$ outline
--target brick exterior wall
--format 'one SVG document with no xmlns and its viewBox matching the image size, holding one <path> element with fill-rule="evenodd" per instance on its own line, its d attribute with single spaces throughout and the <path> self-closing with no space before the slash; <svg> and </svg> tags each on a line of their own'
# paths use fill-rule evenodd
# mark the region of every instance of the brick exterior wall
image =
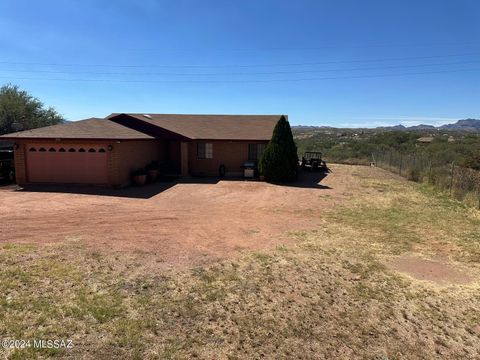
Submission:
<svg viewBox="0 0 480 360">
<path fill-rule="evenodd" d="M 32 144 L 39 145 L 46 147 L 72 144 L 73 145 L 83 145 L 86 149 L 90 145 L 101 145 L 108 149 L 109 145 L 113 148 L 112 151 L 107 150 L 107 163 L 108 185 L 115 186 L 124 186 L 130 184 L 130 175 L 133 170 L 143 167 L 153 160 L 157 160 L 161 161 L 165 160 L 166 148 L 166 143 L 159 140 L 142 140 L 122 141 L 118 142 L 114 141 L 100 141 L 64 140 L 55 142 L 51 140 L 25 140 L 14 141 L 19 146 L 14 151 L 14 159 L 17 184 L 24 185 L 29 183 L 26 151 L 28 146 Z"/>
<path fill-rule="evenodd" d="M 111 177 L 110 183 L 115 186 L 124 186 L 129 184 L 131 180 L 131 172 L 140 168 L 144 167 L 154 160 L 157 160 L 161 162 L 166 160 L 167 148 L 166 149 L 167 143 L 160 140 L 140 140 L 136 141 L 125 141 L 118 144 L 113 144 L 114 148 L 112 152 L 112 156 L 111 163 L 109 163 L 112 179 Z"/>
<path fill-rule="evenodd" d="M 189 143 L 189 167 L 191 175 L 208 176 L 218 176 L 220 164 L 226 165 L 226 176 L 237 176 L 243 174 L 242 164 L 248 160 L 248 145 L 252 143 L 260 143 L 267 144 L 269 141 L 249 141 L 207 140 L 198 142 L 205 142 L 212 143 L 213 149 L 213 159 L 197 159 L 197 141 L 193 141 Z"/>
<path fill-rule="evenodd" d="M 201 176 L 219 176 L 219 165 L 225 165 L 227 176 L 237 176 L 243 173 L 241 166 L 248 158 L 248 145 L 252 143 L 269 143 L 265 141 L 246 141 L 210 140 L 200 141 L 212 143 L 213 159 L 197 159 L 197 141 L 185 142 L 182 147 L 180 142 L 173 141 L 153 140 L 101 141 L 64 140 L 57 142 L 50 140 L 25 140 L 16 140 L 17 147 L 14 152 L 14 160 L 16 172 L 17 183 L 23 185 L 29 183 L 26 151 L 29 144 L 42 144 L 42 146 L 65 144 L 73 144 L 88 147 L 88 144 L 101 145 L 106 147 L 111 146 L 112 150 L 107 152 L 107 163 L 108 185 L 118 187 L 129 185 L 131 180 L 131 172 L 145 166 L 153 160 L 158 160 L 159 162 L 170 161 L 178 165 L 178 170 L 181 171 L 183 159 L 183 175 L 187 174 Z M 185 166 L 188 162 L 188 172 Z"/>
<path fill-rule="evenodd" d="M 14 164 L 15 168 L 16 180 L 17 184 L 22 185 L 27 183 L 26 165 L 25 156 L 25 149 L 26 145 L 24 143 L 18 142 L 14 146 Z"/>
<path fill-rule="evenodd" d="M 190 174 L 189 165 L 189 143 L 185 142 L 181 142 L 180 145 L 180 173 L 182 176 L 186 176 Z"/>
</svg>

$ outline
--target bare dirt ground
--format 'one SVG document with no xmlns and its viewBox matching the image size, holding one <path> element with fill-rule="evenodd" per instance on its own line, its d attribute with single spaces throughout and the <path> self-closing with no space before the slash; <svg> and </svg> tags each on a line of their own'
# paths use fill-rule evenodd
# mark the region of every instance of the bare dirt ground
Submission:
<svg viewBox="0 0 480 360">
<path fill-rule="evenodd" d="M 449 264 L 448 265 L 448 260 L 442 259 L 435 260 L 418 258 L 413 256 L 403 256 L 394 259 L 390 265 L 393 269 L 406 274 L 416 279 L 429 281 L 440 284 L 467 284 L 473 282 L 475 279 L 465 271 L 462 271 Z"/>
<path fill-rule="evenodd" d="M 193 359 L 479 359 L 480 350 L 480 212 L 433 191 L 428 186 L 406 181 L 380 169 L 333 164 L 332 173 L 323 179 L 312 173 L 291 187 L 255 182 L 231 181 L 168 184 L 119 191 L 61 188 L 32 188 L 27 191 L 0 190 L 0 339 L 72 339 L 74 349 L 0 349 L 0 356 L 9 359 Z"/>
<path fill-rule="evenodd" d="M 80 189 L 94 194 L 79 194 L 64 192 L 76 189 L 47 186 L 34 187 L 29 190 L 17 191 L 11 187 L 0 192 L 0 222 L 4 225 L 0 232 L 0 243 L 52 244 L 75 239 L 100 251 L 146 252 L 167 265 L 194 265 L 210 260 L 230 257 L 241 250 L 259 250 L 290 242 L 291 238 L 283 236 L 287 232 L 318 228 L 323 213 L 343 200 L 349 180 L 340 172 L 326 177 L 319 186 L 320 174 L 303 174 L 296 186 L 278 186 L 262 182 L 225 180 L 211 183 L 208 179 L 174 184 L 153 184 L 144 189 L 111 190 L 105 196 L 102 189 Z M 141 198 L 147 193 L 153 195 L 148 198 Z"/>
</svg>

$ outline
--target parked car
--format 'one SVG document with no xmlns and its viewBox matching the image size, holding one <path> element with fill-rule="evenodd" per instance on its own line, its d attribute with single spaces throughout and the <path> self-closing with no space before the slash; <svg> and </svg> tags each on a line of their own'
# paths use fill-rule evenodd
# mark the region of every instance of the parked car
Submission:
<svg viewBox="0 0 480 360">
<path fill-rule="evenodd" d="M 0 150 L 0 182 L 14 182 L 15 180 L 15 172 L 13 156 L 13 150 L 7 149 L 9 150 Z"/>
</svg>

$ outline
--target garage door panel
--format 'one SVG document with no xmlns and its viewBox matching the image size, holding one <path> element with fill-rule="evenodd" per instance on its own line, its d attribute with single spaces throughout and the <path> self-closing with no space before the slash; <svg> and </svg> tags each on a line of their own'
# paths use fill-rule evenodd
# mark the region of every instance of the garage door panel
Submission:
<svg viewBox="0 0 480 360">
<path fill-rule="evenodd" d="M 97 184 L 105 184 L 108 182 L 107 169 L 107 159 L 106 146 L 83 146 L 71 144 L 63 144 L 60 146 L 47 146 L 35 144 L 30 144 L 27 148 L 27 173 L 29 182 L 40 183 L 74 183 Z"/>
</svg>

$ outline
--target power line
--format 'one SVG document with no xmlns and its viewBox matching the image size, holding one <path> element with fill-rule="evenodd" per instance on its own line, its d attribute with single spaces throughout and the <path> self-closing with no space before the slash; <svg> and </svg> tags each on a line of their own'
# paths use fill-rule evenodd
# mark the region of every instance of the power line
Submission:
<svg viewBox="0 0 480 360">
<path fill-rule="evenodd" d="M 453 73 L 467 71 L 478 71 L 480 68 L 476 68 L 472 69 L 464 69 L 439 71 L 419 72 L 410 73 L 388 74 L 367 75 L 349 76 L 321 77 L 289 79 L 276 79 L 254 80 L 135 80 L 113 79 L 76 79 L 54 78 L 9 77 L 5 76 L 0 76 L 0 78 L 3 78 L 11 80 L 28 80 L 51 81 L 83 82 L 100 82 L 123 83 L 261 83 L 284 82 L 295 82 L 308 81 L 325 80 L 348 79 L 371 78 L 389 77 L 404 76 L 419 75 L 434 74 Z"/>
<path fill-rule="evenodd" d="M 215 65 L 162 65 L 158 64 L 146 65 L 127 65 L 105 64 L 91 64 L 69 63 L 47 63 L 0 61 L 0 64 L 17 65 L 53 66 L 59 66 L 72 67 L 76 66 L 81 67 L 101 67 L 124 68 L 228 68 L 271 67 L 307 66 L 314 65 L 349 63 L 396 61 L 423 59 L 443 58 L 479 55 L 480 52 L 474 52 L 472 53 L 442 55 L 413 57 L 391 58 L 361 60 L 347 60 L 318 62 L 294 63 L 276 64 L 249 64 Z"/>
<path fill-rule="evenodd" d="M 100 75 L 109 75 L 146 76 L 162 75 L 181 76 L 216 76 L 239 75 L 264 75 L 287 74 L 321 73 L 326 72 L 356 71 L 371 70 L 399 69 L 406 68 L 411 68 L 437 66 L 457 65 L 466 64 L 477 64 L 480 60 L 476 61 L 453 62 L 441 63 L 422 64 L 412 65 L 403 65 L 375 67 L 364 67 L 356 68 L 334 69 L 312 70 L 290 71 L 256 72 L 235 72 L 213 73 L 180 73 L 158 72 L 112 72 L 78 71 L 37 70 L 28 70 L 6 69 L 0 69 L 0 72 L 23 73 L 38 73 L 61 74 L 77 74 Z"/>
<path fill-rule="evenodd" d="M 425 43 L 412 43 L 408 44 L 388 43 L 365 44 L 357 45 L 331 44 L 327 44 L 320 46 L 316 46 L 306 47 L 302 46 L 280 47 L 268 47 L 246 48 L 210 48 L 206 50 L 209 52 L 220 52 L 265 51 L 304 51 L 330 49 L 346 49 L 351 48 L 355 49 L 368 48 L 419 48 L 417 47 L 426 48 L 430 48 L 452 46 L 471 46 L 478 47 L 480 44 L 476 41 L 471 41 L 469 42 L 461 42 Z M 121 51 L 134 52 L 192 52 L 205 51 L 205 48 L 126 48 L 128 49 L 123 48 L 117 52 L 121 53 Z"/>
</svg>

